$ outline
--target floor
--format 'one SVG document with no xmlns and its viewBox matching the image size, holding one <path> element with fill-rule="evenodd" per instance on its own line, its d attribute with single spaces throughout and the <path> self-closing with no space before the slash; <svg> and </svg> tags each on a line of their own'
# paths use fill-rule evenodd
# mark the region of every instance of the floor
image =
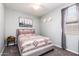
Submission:
<svg viewBox="0 0 79 59">
<path fill-rule="evenodd" d="M 8 46 L 6 46 L 2 55 L 3 56 L 20 56 L 20 55 L 17 45 L 13 46 L 15 45 L 11 45 L 11 46 L 6 47 Z"/>
<path fill-rule="evenodd" d="M 68 51 L 62 49 L 57 47 L 53 46 L 54 50 L 52 50 L 42 55 L 43 56 L 78 56 L 78 55 Z M 3 56 L 20 56 L 20 54 L 17 46 L 18 45 L 14 46 L 5 47 L 4 51 L 2 55 Z"/>
</svg>

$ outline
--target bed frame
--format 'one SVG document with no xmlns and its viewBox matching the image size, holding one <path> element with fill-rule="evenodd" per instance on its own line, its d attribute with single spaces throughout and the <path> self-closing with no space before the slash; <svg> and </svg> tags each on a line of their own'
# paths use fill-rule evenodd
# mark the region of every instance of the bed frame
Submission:
<svg viewBox="0 0 79 59">
<path fill-rule="evenodd" d="M 53 44 L 51 44 L 46 46 L 33 50 L 26 53 L 20 54 L 23 56 L 41 56 L 52 50 L 55 50 L 53 48 Z"/>
<path fill-rule="evenodd" d="M 53 49 L 53 44 L 47 45 L 40 48 L 24 53 L 21 52 L 21 49 L 19 45 L 19 41 L 16 42 L 18 43 L 18 48 L 19 48 L 19 51 L 21 56 L 41 56 L 52 50 L 55 50 Z M 16 31 L 17 40 L 18 40 L 18 35 L 19 35 L 18 30 L 20 30 L 20 29 L 17 29 L 17 31 Z M 22 30 L 22 29 L 21 29 Z"/>
</svg>

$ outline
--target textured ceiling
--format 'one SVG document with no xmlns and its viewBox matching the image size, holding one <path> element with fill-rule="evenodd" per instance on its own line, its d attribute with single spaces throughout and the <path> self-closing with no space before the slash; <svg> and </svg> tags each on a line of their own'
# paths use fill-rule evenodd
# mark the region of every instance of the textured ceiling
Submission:
<svg viewBox="0 0 79 59">
<path fill-rule="evenodd" d="M 52 11 L 56 8 L 61 6 L 65 3 L 42 3 L 40 6 L 42 7 L 37 10 L 33 9 L 32 7 L 33 3 L 5 3 L 5 5 L 4 3 L 5 7 L 13 9 L 19 11 L 30 14 L 36 16 L 42 16 Z"/>
</svg>

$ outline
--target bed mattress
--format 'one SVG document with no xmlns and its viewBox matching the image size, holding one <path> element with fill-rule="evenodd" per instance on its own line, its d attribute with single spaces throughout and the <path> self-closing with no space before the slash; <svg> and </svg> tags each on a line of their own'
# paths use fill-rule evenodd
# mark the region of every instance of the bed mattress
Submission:
<svg viewBox="0 0 79 59">
<path fill-rule="evenodd" d="M 18 35 L 18 45 L 20 53 L 22 56 L 29 56 L 27 55 L 31 56 L 35 56 L 40 55 L 43 53 L 45 53 L 45 52 L 50 50 L 54 48 L 52 48 L 53 45 L 51 40 L 50 39 L 50 38 L 39 35 L 33 34 L 28 34 L 28 35 L 24 32 L 25 33 L 20 33 L 22 34 Z"/>
</svg>

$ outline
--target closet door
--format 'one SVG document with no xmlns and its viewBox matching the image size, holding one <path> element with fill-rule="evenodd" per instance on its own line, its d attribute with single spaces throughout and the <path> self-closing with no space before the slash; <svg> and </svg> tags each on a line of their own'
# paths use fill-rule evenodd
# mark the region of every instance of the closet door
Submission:
<svg viewBox="0 0 79 59">
<path fill-rule="evenodd" d="M 63 32 L 62 36 L 66 37 L 64 38 L 62 38 L 62 44 L 63 42 L 62 47 L 65 49 L 67 49 L 78 52 L 78 43 L 79 33 L 79 29 L 78 16 L 77 12 L 78 14 L 77 10 L 78 11 L 77 9 L 77 5 L 76 4 L 74 5 L 69 7 L 62 10 L 63 18 L 63 30 L 62 28 Z M 65 42 L 65 43 L 64 44 L 64 42 Z M 64 46 L 65 46 L 65 47 L 64 48 Z"/>
</svg>

